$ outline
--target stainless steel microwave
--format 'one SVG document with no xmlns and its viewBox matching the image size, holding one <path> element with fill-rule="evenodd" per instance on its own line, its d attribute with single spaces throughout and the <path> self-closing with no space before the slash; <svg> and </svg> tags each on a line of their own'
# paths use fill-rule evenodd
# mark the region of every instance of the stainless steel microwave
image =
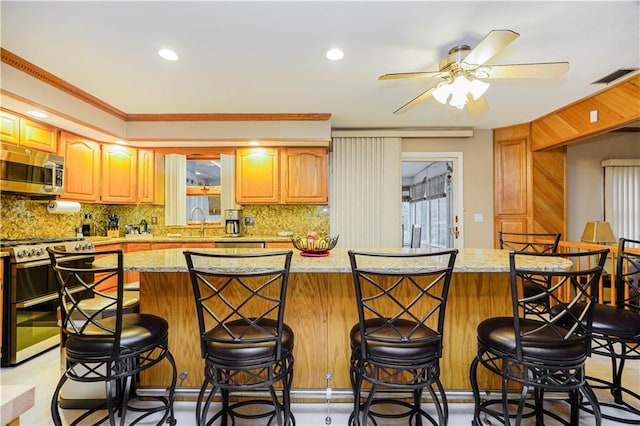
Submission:
<svg viewBox="0 0 640 426">
<path fill-rule="evenodd" d="M 64 171 L 64 158 L 55 154 L 0 142 L 0 191 L 24 194 L 47 195 L 57 195 L 63 193 Z"/>
</svg>

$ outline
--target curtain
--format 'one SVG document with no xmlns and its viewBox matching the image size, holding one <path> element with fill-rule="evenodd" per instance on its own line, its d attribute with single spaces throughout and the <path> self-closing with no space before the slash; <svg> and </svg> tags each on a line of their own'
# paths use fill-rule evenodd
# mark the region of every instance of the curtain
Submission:
<svg viewBox="0 0 640 426">
<path fill-rule="evenodd" d="M 631 239 L 640 240 L 640 160 L 606 160 L 601 163 L 604 168 L 605 184 L 605 220 L 611 224 L 614 234 L 618 238 L 622 237 Z"/>
<path fill-rule="evenodd" d="M 165 168 L 166 172 L 165 185 L 165 226 L 184 226 L 186 222 L 186 156 L 177 154 L 169 154 L 165 156 Z"/>
<path fill-rule="evenodd" d="M 370 248 L 401 247 L 401 211 L 402 183 L 401 168 L 402 140 L 398 138 L 366 137 L 333 138 L 331 158 L 332 172 L 330 205 L 331 229 L 332 235 L 340 235 L 338 246 L 345 248 Z"/>
</svg>

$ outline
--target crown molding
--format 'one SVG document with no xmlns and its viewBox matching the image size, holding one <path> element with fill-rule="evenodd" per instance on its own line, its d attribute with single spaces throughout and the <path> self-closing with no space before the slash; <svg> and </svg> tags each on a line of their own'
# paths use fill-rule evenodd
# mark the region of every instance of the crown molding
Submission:
<svg viewBox="0 0 640 426">
<path fill-rule="evenodd" d="M 169 122 L 218 121 L 328 121 L 331 117 L 331 113 L 185 113 L 165 114 L 161 113 L 155 114 L 128 114 L 118 109 L 47 71 L 1 47 L 0 50 L 0 60 L 4 63 L 17 69 L 24 73 L 84 102 L 100 109 L 126 122 Z"/>
<path fill-rule="evenodd" d="M 331 113 L 175 113 L 173 114 L 127 114 L 126 119 L 127 122 L 156 122 L 163 121 L 167 122 L 178 121 L 328 121 L 331 117 Z"/>
<path fill-rule="evenodd" d="M 0 48 L 0 60 L 4 63 L 13 67 L 43 82 L 52 86 L 65 93 L 75 97 L 116 117 L 125 120 L 127 114 L 120 110 L 110 105 L 96 97 L 61 79 L 53 74 L 14 54 L 3 48 Z"/>
</svg>

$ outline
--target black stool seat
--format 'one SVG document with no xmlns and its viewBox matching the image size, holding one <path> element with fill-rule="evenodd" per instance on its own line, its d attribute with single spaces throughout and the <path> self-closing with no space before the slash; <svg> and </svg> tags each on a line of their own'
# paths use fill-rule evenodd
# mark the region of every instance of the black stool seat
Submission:
<svg viewBox="0 0 640 426">
<path fill-rule="evenodd" d="M 558 339 L 558 333 L 568 333 L 568 330 L 559 328 L 555 329 L 543 328 L 538 334 L 527 334 L 540 327 L 545 324 L 535 320 L 520 318 L 520 332 L 528 335 L 527 341 L 522 343 L 522 355 L 532 359 L 540 359 L 561 363 L 574 363 L 578 360 L 584 360 L 588 353 L 588 346 L 583 338 L 575 335 L 564 341 Z M 514 319 L 510 317 L 495 317 L 482 321 L 477 328 L 477 335 L 479 343 L 507 355 L 516 356 L 516 331 L 514 327 Z"/>
<path fill-rule="evenodd" d="M 120 344 L 123 355 L 127 353 L 145 349 L 167 339 L 169 326 L 166 320 L 157 316 L 146 314 L 125 314 L 122 318 L 122 330 L 120 338 Z M 105 329 L 115 329 L 116 317 L 108 317 L 86 327 L 85 334 L 81 336 L 71 335 L 66 340 L 67 355 L 73 357 L 96 356 L 103 355 L 107 357 L 112 356 L 114 345 L 114 339 L 110 337 L 111 333 L 105 333 Z"/>
<path fill-rule="evenodd" d="M 249 328 L 244 320 L 236 320 L 216 327 L 205 333 L 204 337 L 208 359 L 224 362 L 228 365 L 256 364 L 262 360 L 268 361 L 273 360 L 276 355 L 277 346 L 271 337 L 277 333 L 278 327 L 277 321 L 266 318 L 255 321 L 256 327 Z M 292 329 L 284 322 L 282 328 L 282 352 L 287 353 L 293 352 L 294 340 L 294 334 Z M 231 341 L 229 337 L 229 333 L 235 336 L 243 336 L 243 339 Z M 263 343 L 250 343 L 263 340 Z"/>
<path fill-rule="evenodd" d="M 370 339 L 368 349 L 370 358 L 383 360 L 387 362 L 400 364 L 425 358 L 431 359 L 437 356 L 441 343 L 439 335 L 432 329 L 419 323 L 403 319 L 396 320 L 393 328 L 389 327 L 384 320 L 376 318 L 365 321 L 365 331 Z M 362 341 L 359 324 L 355 324 L 350 331 L 351 348 L 359 351 Z M 411 335 L 411 339 L 405 339 L 399 344 L 398 337 Z M 414 334 L 410 332 L 415 329 Z"/>
<path fill-rule="evenodd" d="M 603 334 L 614 336 L 624 339 L 631 339 L 640 340 L 640 315 L 632 311 L 607 305 L 599 304 L 594 308 L 593 329 L 594 333 Z"/>
</svg>

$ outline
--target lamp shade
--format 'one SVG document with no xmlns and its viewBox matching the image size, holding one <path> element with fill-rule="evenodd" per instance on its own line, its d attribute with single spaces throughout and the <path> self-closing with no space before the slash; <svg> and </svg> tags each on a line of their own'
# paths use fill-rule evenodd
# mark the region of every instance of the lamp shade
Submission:
<svg viewBox="0 0 640 426">
<path fill-rule="evenodd" d="M 599 243 L 614 243 L 617 241 L 610 224 L 607 222 L 594 221 L 596 222 L 587 222 L 582 235 L 581 240 L 582 242 Z"/>
</svg>

